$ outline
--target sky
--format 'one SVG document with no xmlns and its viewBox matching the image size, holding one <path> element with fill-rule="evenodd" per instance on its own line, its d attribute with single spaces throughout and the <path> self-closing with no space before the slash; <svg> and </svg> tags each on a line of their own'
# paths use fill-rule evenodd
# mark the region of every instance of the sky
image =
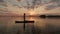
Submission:
<svg viewBox="0 0 60 34">
<path fill-rule="evenodd" d="M 30 13 L 40 14 L 43 13 L 60 13 L 60 0 L 0 0 L 0 14 L 15 13 L 17 14 Z"/>
</svg>

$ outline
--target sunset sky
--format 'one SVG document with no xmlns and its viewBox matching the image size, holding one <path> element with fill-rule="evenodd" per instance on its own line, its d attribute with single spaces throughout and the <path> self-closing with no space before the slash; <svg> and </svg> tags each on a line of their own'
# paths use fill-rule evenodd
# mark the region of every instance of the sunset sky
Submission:
<svg viewBox="0 0 60 34">
<path fill-rule="evenodd" d="M 0 14 L 13 13 L 19 14 L 28 13 L 32 13 L 30 14 L 34 13 L 36 14 L 47 13 L 60 13 L 60 0 L 0 0 Z"/>
</svg>

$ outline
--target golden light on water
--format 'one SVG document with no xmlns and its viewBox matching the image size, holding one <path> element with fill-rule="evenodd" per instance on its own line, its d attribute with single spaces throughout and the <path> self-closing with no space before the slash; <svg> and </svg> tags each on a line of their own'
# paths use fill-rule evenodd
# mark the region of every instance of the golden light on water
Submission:
<svg viewBox="0 0 60 34">
<path fill-rule="evenodd" d="M 31 17 L 28 19 L 33 20 L 35 20 Z"/>
</svg>

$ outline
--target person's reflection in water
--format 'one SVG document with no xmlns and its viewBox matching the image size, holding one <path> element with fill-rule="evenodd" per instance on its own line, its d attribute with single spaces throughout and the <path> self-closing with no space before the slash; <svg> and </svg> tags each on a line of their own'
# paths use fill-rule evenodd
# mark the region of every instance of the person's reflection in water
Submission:
<svg viewBox="0 0 60 34">
<path fill-rule="evenodd" d="M 41 28 L 35 26 L 34 23 L 29 23 L 25 25 L 26 27 L 24 32 L 23 30 L 23 34 L 41 34 Z M 35 19 L 34 19 L 31 17 L 27 19 L 35 21 Z M 18 30 L 17 34 L 20 34 L 20 31 Z"/>
</svg>

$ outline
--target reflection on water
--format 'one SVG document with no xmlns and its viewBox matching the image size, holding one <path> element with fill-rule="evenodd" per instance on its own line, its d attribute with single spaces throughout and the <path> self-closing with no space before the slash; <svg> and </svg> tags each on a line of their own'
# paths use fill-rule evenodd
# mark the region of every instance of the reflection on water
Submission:
<svg viewBox="0 0 60 34">
<path fill-rule="evenodd" d="M 23 27 L 23 23 L 16 24 L 15 22 L 16 20 L 21 21 L 23 21 L 23 17 L 0 17 L 0 34 L 60 34 L 60 18 L 47 18 L 43 19 L 38 17 L 26 17 L 26 20 L 34 20 L 36 22 L 34 23 L 26 23 L 26 27 L 24 32 Z"/>
</svg>

